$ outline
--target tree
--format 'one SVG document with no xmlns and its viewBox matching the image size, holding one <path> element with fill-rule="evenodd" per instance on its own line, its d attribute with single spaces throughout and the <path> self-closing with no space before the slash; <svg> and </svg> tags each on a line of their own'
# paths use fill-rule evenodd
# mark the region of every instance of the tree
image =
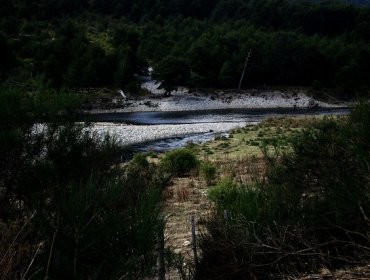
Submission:
<svg viewBox="0 0 370 280">
<path fill-rule="evenodd" d="M 154 70 L 153 77 L 161 82 L 160 88 L 165 89 L 165 96 L 169 96 L 173 90 L 177 89 L 177 86 L 185 84 L 189 78 L 190 72 L 188 67 L 186 63 L 183 59 L 172 56 L 167 56 L 155 66 Z"/>
</svg>

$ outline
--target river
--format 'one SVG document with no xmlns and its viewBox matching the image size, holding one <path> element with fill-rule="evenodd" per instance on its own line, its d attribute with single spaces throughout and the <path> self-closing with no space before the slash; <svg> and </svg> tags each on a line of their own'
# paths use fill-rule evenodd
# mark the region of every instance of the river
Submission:
<svg viewBox="0 0 370 280">
<path fill-rule="evenodd" d="M 110 123 L 132 125 L 139 129 L 135 131 L 136 134 L 141 133 L 140 128 L 142 127 L 142 132 L 148 131 L 148 129 L 157 126 L 165 126 L 172 127 L 187 125 L 187 127 L 198 126 L 201 124 L 208 125 L 215 125 L 219 128 L 228 127 L 232 124 L 243 124 L 245 125 L 258 123 L 268 118 L 281 116 L 316 115 L 339 115 L 348 114 L 350 110 L 343 108 L 321 108 L 317 109 L 229 109 L 194 111 L 166 112 L 146 112 L 124 113 L 117 113 L 95 114 L 84 116 L 84 120 L 99 123 Z M 200 143 L 213 139 L 215 133 L 222 134 L 227 134 L 227 129 L 218 129 L 216 132 L 211 129 L 200 133 L 194 133 L 193 130 L 180 136 L 166 135 L 151 141 L 147 141 L 139 143 L 132 142 L 130 146 L 135 151 L 144 151 L 151 150 L 160 152 L 184 146 L 188 142 Z"/>
</svg>

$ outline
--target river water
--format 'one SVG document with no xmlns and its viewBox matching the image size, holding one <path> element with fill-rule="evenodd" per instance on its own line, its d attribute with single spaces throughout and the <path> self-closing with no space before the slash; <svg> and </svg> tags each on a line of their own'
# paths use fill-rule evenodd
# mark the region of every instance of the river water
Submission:
<svg viewBox="0 0 370 280">
<path fill-rule="evenodd" d="M 321 108 L 317 109 L 220 109 L 214 110 L 192 111 L 164 112 L 147 112 L 117 113 L 93 114 L 86 116 L 87 119 L 94 122 L 109 122 L 144 125 L 171 124 L 186 124 L 203 123 L 226 122 L 240 122 L 255 123 L 271 117 L 283 116 L 314 115 L 335 115 L 348 114 L 349 110 L 345 108 Z"/>
<path fill-rule="evenodd" d="M 268 118 L 281 116 L 316 115 L 339 115 L 348 114 L 350 110 L 343 108 L 321 108 L 317 109 L 224 109 L 214 110 L 192 111 L 170 112 L 146 112 L 124 113 L 109 113 L 84 116 L 84 120 L 95 122 L 107 122 L 128 124 L 137 125 L 142 125 L 145 130 L 147 126 L 164 125 L 198 124 L 205 123 L 217 123 L 221 126 L 226 123 L 235 123 L 256 124 Z M 211 131 L 204 133 L 190 134 L 179 137 L 169 137 L 164 136 L 163 139 L 150 141 L 149 142 L 132 144 L 131 147 L 134 151 L 144 151 L 151 150 L 160 152 L 184 146 L 190 141 L 197 143 L 208 141 L 214 138 L 215 132 Z M 225 130 L 222 134 L 228 134 Z"/>
</svg>

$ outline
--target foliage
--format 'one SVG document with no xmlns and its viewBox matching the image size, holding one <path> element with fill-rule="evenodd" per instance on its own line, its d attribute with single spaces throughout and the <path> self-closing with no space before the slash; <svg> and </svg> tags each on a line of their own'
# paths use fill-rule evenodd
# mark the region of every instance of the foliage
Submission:
<svg viewBox="0 0 370 280">
<path fill-rule="evenodd" d="M 271 278 L 318 270 L 317 263 L 330 269 L 356 263 L 366 263 L 370 255 L 370 241 L 367 234 L 369 227 L 370 184 L 369 179 L 369 133 L 368 118 L 370 110 L 369 104 L 359 104 L 352 109 L 350 120 L 339 122 L 327 118 L 293 136 L 291 151 L 282 153 L 278 147 L 271 152 L 265 151 L 266 179 L 250 185 L 237 185 L 229 181 L 223 181 L 210 190 L 209 197 L 215 202 L 216 210 L 214 217 L 208 223 L 209 236 L 205 235 L 200 239 L 204 257 L 197 273 L 198 279 L 210 279 L 214 277 L 232 279 L 251 274 L 263 278 Z M 223 211 L 227 209 L 230 214 L 225 221 Z"/>
<path fill-rule="evenodd" d="M 214 180 L 215 180 L 216 176 L 217 169 L 216 168 L 212 163 L 208 162 L 205 162 L 200 165 L 200 174 L 203 178 L 206 181 L 207 185 L 211 185 Z"/>
<path fill-rule="evenodd" d="M 149 167 L 149 164 L 147 160 L 147 155 L 144 153 L 136 153 L 133 158 L 132 160 L 132 164 L 136 166 L 140 167 L 144 169 Z"/>
<path fill-rule="evenodd" d="M 17 278 L 25 277 L 63 279 L 69 278 L 78 279 L 117 279 L 123 276 L 129 279 L 140 279 L 153 276 L 156 262 L 155 249 L 158 233 L 163 230 L 163 222 L 159 216 L 159 202 L 164 181 L 155 168 L 139 155 L 123 169 L 120 165 L 120 159 L 124 150 L 114 137 L 102 137 L 89 133 L 87 127 L 73 122 L 70 104 L 76 104 L 72 95 L 35 92 L 29 93 L 1 88 L 0 92 L 1 108 L 0 159 L 0 228 L 4 234 L 0 240 L 1 261 L 0 266 L 1 275 Z"/>
<path fill-rule="evenodd" d="M 199 162 L 197 158 L 193 152 L 187 149 L 177 149 L 166 153 L 164 157 L 161 162 L 161 166 L 164 172 L 166 172 L 174 176 L 183 176 L 187 174 L 191 171 L 199 167 Z"/>
<path fill-rule="evenodd" d="M 256 220 L 260 218 L 261 214 L 260 203 L 261 196 L 256 192 L 251 189 L 246 188 L 238 186 L 233 182 L 229 179 L 223 179 L 214 187 L 209 190 L 209 197 L 217 206 L 219 210 L 223 213 L 224 210 L 227 210 L 229 214 L 233 217 L 237 217 L 238 215 L 242 214 L 245 219 L 250 220 Z"/>
<path fill-rule="evenodd" d="M 187 82 L 189 70 L 187 68 L 186 62 L 182 59 L 170 56 L 167 56 L 161 61 L 159 63 L 156 67 L 156 71 L 153 73 L 153 77 L 158 80 L 162 81 L 160 87 L 164 89 L 166 94 L 169 95 L 173 90 L 177 89 L 177 86 L 185 84 Z"/>
<path fill-rule="evenodd" d="M 261 2 L 252 0 L 232 1 L 217 0 L 209 1 L 150 1 L 104 1 L 83 1 L 59 0 L 57 5 L 53 1 L 43 0 L 36 5 L 27 0 L 15 1 L 3 0 L 0 27 L 0 46 L 1 52 L 0 79 L 13 80 L 29 85 L 40 79 L 55 88 L 108 87 L 121 87 L 133 93 L 139 92 L 140 75 L 146 74 L 148 64 L 154 67 L 154 76 L 162 82 L 161 86 L 168 93 L 178 86 L 235 88 L 238 84 L 247 53 L 251 50 L 251 57 L 245 75 L 245 88 L 264 85 L 277 86 L 296 86 L 313 87 L 317 95 L 331 88 L 331 94 L 345 99 L 368 94 L 370 73 L 366 63 L 369 59 L 370 9 L 366 7 L 354 6 L 334 1 L 304 1 L 270 0 Z"/>
</svg>

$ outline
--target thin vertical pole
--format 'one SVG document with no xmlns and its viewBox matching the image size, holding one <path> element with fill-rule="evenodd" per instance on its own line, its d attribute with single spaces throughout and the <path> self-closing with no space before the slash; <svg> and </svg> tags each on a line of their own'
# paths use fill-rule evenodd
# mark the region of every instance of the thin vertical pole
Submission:
<svg viewBox="0 0 370 280">
<path fill-rule="evenodd" d="M 248 63 L 251 56 L 251 54 L 252 50 L 250 49 L 246 57 L 243 70 L 240 80 L 238 88 L 240 92 L 241 88 L 242 89 L 243 80 L 244 80 L 245 73 L 247 66 Z"/>
<path fill-rule="evenodd" d="M 158 235 L 158 280 L 165 280 L 165 276 L 166 272 L 165 267 L 165 252 L 164 245 L 165 247 L 164 236 L 164 231 L 162 227 Z"/>
<path fill-rule="evenodd" d="M 191 218 L 192 232 L 192 245 L 194 257 L 194 261 L 197 268 L 198 265 L 197 248 L 196 241 L 196 236 L 195 219 L 194 214 Z"/>
</svg>

